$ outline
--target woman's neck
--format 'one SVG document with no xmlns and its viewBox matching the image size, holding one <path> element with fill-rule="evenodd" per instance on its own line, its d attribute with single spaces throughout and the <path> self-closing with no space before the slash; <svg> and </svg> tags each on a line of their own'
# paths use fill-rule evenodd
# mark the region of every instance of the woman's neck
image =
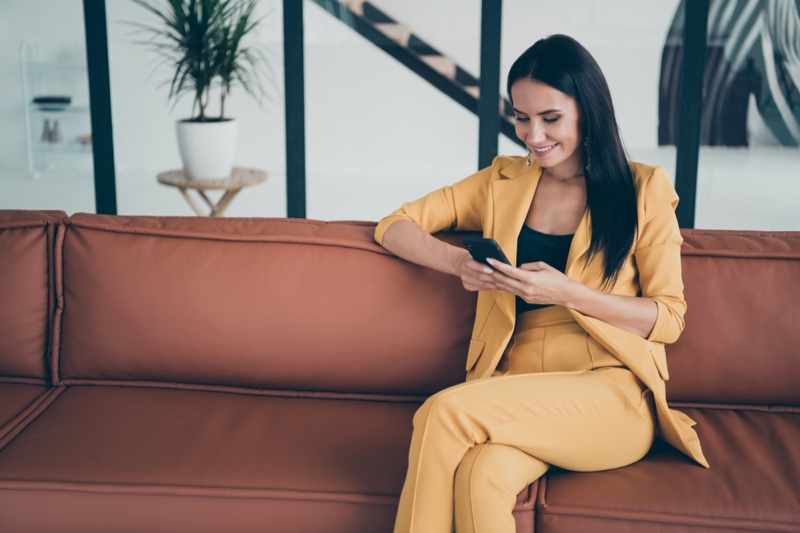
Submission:
<svg viewBox="0 0 800 533">
<path fill-rule="evenodd" d="M 553 169 L 545 168 L 542 173 L 542 177 L 553 181 L 565 183 L 577 179 L 584 179 L 584 174 L 582 169 Z"/>
</svg>

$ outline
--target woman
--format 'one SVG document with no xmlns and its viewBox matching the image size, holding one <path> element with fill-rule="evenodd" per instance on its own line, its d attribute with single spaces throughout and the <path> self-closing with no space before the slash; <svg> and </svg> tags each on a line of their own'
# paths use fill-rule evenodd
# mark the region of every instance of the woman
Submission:
<svg viewBox="0 0 800 533">
<path fill-rule="evenodd" d="M 461 277 L 465 289 L 479 292 L 476 319 L 467 360 L 467 382 L 432 395 L 416 413 L 406 481 L 401 495 L 395 531 L 434 533 L 516 531 L 512 511 L 518 493 L 553 465 L 576 471 L 593 471 L 627 466 L 647 454 L 657 430 L 661 437 L 706 467 L 690 418 L 667 407 L 663 385 L 667 374 L 663 344 L 675 341 L 683 328 L 684 304 L 680 265 L 681 238 L 674 212 L 678 198 L 663 169 L 627 162 L 618 131 L 608 87 L 599 66 L 585 48 L 567 36 L 555 35 L 534 43 L 511 67 L 507 88 L 515 111 L 516 133 L 529 149 L 528 157 L 497 157 L 490 168 L 406 205 L 380 222 L 374 238 L 387 249 L 404 259 Z M 496 240 L 515 267 L 494 261 L 489 267 L 473 260 L 465 250 L 439 241 L 429 234 L 448 228 L 480 232 Z"/>
</svg>

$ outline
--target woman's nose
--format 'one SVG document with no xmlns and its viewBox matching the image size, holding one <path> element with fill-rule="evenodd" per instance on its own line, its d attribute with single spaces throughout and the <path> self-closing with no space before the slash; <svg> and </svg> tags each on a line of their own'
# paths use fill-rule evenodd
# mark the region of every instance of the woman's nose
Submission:
<svg viewBox="0 0 800 533">
<path fill-rule="evenodd" d="M 533 145 L 540 143 L 546 139 L 544 129 L 539 123 L 532 122 L 528 130 L 527 140 L 528 144 Z"/>
</svg>

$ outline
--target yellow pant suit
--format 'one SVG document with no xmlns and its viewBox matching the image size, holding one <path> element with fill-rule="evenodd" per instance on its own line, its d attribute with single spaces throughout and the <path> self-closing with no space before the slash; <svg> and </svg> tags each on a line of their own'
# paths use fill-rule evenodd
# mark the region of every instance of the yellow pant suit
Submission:
<svg viewBox="0 0 800 533">
<path fill-rule="evenodd" d="M 415 414 L 408 471 L 399 506 L 395 532 L 439 533 L 462 532 L 492 533 L 516 530 L 511 511 L 518 493 L 553 465 L 575 471 L 603 470 L 628 465 L 645 456 L 656 434 L 703 466 L 707 466 L 690 418 L 667 406 L 664 383 L 668 376 L 663 344 L 675 341 L 682 330 L 685 308 L 680 262 L 681 238 L 674 212 L 678 198 L 664 170 L 631 162 L 637 192 L 638 222 L 636 243 L 610 293 L 651 298 L 658 304 L 658 318 L 648 339 L 563 307 L 553 306 L 515 315 L 515 296 L 503 291 L 480 291 L 474 327 L 466 363 L 467 381 L 432 395 Z M 487 169 L 405 205 L 380 222 L 374 236 L 379 244 L 388 227 L 399 219 L 411 220 L 430 233 L 446 230 L 477 231 L 498 241 L 513 265 L 516 261 L 516 242 L 543 170 L 534 162 L 529 168 L 522 157 L 498 157 Z M 574 233 L 564 274 L 598 290 L 603 277 L 601 261 L 585 262 L 591 236 L 587 212 Z"/>
</svg>

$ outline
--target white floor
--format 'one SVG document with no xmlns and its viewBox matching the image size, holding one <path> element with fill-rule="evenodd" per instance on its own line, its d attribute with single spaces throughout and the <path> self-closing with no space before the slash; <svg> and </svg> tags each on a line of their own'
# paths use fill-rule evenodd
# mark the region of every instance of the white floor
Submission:
<svg viewBox="0 0 800 533">
<path fill-rule="evenodd" d="M 701 151 L 695 227 L 710 229 L 800 230 L 800 150 L 759 148 L 755 150 L 705 148 Z M 307 182 L 307 217 L 322 220 L 378 220 L 405 201 L 414 199 L 438 187 L 456 181 L 468 173 L 461 169 L 440 169 L 435 173 L 407 166 L 393 175 L 388 175 L 386 170 L 364 169 L 327 171 L 323 176 L 310 161 Z M 94 194 L 91 162 L 84 157 L 79 163 L 66 157 L 49 169 L 42 169 L 38 179 L 30 179 L 27 170 L 0 170 L 0 209 L 59 209 L 71 214 L 77 212 L 94 212 Z M 121 170 L 117 172 L 118 213 L 133 215 L 194 215 L 177 190 L 157 183 L 155 179 L 156 170 Z M 285 175 L 271 171 L 269 181 L 242 191 L 226 212 L 226 216 L 267 217 L 286 216 Z M 675 164 L 675 148 L 661 148 L 652 150 L 631 150 L 633 159 L 663 166 L 673 175 Z"/>
</svg>

